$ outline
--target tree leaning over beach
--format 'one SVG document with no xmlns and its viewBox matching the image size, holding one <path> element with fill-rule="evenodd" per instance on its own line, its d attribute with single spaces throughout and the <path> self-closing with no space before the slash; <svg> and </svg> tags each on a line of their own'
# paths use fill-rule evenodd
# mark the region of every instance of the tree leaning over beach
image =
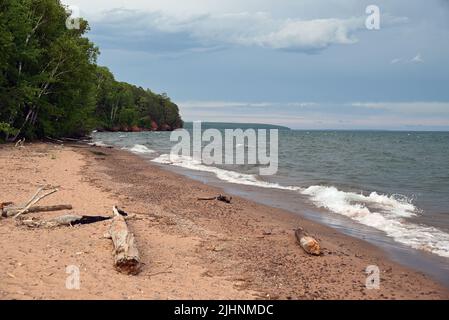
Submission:
<svg viewBox="0 0 449 320">
<path fill-rule="evenodd" d="M 89 116 L 95 107 L 94 92 L 95 66 L 98 50 L 84 35 L 89 28 L 86 21 L 81 20 L 79 29 L 67 29 L 66 24 L 68 14 L 59 1 L 49 0 L 1 0 L 0 11 L 1 66 L 0 79 L 1 86 L 0 95 L 1 106 L 0 113 L 0 120 L 10 131 L 5 133 L 8 138 L 13 140 L 21 135 L 33 138 L 48 135 L 70 135 L 83 134 L 92 124 Z"/>
<path fill-rule="evenodd" d="M 0 0 L 0 140 L 15 140 L 20 137 L 32 138 L 82 136 L 97 127 L 109 129 L 113 127 L 138 126 L 146 119 L 145 125 L 150 127 L 153 120 L 159 127 L 168 122 L 170 127 L 182 125 L 177 106 L 164 96 L 154 94 L 150 91 L 123 83 L 118 83 L 106 68 L 101 68 L 96 65 L 99 49 L 85 36 L 89 29 L 87 21 L 80 19 L 78 28 L 68 28 L 66 24 L 70 14 L 59 0 Z M 104 78 L 100 76 L 109 73 L 109 87 L 104 87 Z M 110 100 L 101 100 L 105 94 L 104 90 L 109 90 Z M 108 120 L 104 114 L 113 115 Z M 162 113 L 157 110 L 162 104 Z"/>
</svg>

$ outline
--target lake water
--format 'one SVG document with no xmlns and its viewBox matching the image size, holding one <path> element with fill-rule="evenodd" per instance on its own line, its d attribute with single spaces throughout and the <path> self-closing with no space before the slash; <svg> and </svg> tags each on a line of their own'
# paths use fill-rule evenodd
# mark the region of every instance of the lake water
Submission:
<svg viewBox="0 0 449 320">
<path fill-rule="evenodd" d="M 281 129 L 279 133 L 279 154 L 277 174 L 270 176 L 259 176 L 260 165 L 255 164 L 206 166 L 190 157 L 169 158 L 169 153 L 175 142 L 170 142 L 170 132 L 116 133 L 94 133 L 95 141 L 129 150 L 161 165 L 166 165 L 194 178 L 223 187 L 228 192 L 257 199 L 263 203 L 301 213 L 309 218 L 322 222 L 381 246 L 401 261 L 427 271 L 449 285 L 449 182 L 449 132 L 393 132 L 359 131 L 301 131 Z M 266 126 L 243 124 L 203 124 L 203 129 L 216 128 L 222 132 L 226 129 L 270 128 Z M 252 146 L 246 143 L 234 146 L 234 152 L 249 152 Z M 191 131 L 191 125 L 187 124 L 187 129 Z"/>
</svg>

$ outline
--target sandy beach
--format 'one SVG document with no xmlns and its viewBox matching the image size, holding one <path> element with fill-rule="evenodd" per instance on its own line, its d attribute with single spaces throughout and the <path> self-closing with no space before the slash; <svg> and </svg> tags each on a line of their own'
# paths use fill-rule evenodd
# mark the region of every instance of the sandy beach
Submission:
<svg viewBox="0 0 449 320">
<path fill-rule="evenodd" d="M 367 243 L 341 234 L 330 228 L 301 218 L 300 211 L 296 214 L 262 205 L 237 197 L 229 204 L 216 201 L 198 201 L 197 197 L 211 197 L 223 191 L 160 168 L 137 156 L 121 150 L 79 145 L 65 145 L 34 143 L 18 149 L 10 145 L 0 145 L 0 202 L 24 203 L 41 186 L 50 185 L 59 189 L 57 193 L 43 200 L 41 205 L 72 204 L 72 214 L 108 216 L 112 214 L 112 206 L 116 205 L 136 216 L 127 222 L 135 236 L 144 267 L 138 276 L 129 276 L 118 273 L 113 267 L 112 254 L 112 241 L 103 237 L 110 225 L 110 221 L 81 226 L 50 229 L 30 229 L 17 225 L 12 218 L 1 218 L 0 223 L 0 241 L 2 248 L 0 263 L 0 299 L 343 299 L 449 299 L 449 291 L 428 277 L 389 260 L 382 251 Z M 324 255 L 317 257 L 308 255 L 295 243 L 294 230 L 300 225 L 321 242 Z M 365 268 L 369 265 L 378 265 L 381 271 L 379 290 L 368 290 L 365 286 Z M 80 267 L 80 290 L 66 289 L 66 268 L 69 264 Z M 41 218 L 55 217 L 69 212 L 58 212 L 29 214 Z"/>
</svg>

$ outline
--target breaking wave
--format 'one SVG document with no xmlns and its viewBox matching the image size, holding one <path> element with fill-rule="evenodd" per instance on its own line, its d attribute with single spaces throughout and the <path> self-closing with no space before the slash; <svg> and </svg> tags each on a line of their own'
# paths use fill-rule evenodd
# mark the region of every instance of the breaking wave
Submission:
<svg viewBox="0 0 449 320">
<path fill-rule="evenodd" d="M 449 257 L 449 234 L 433 227 L 418 224 L 405 220 L 409 218 L 419 214 L 419 209 L 414 206 L 410 200 L 405 197 L 396 195 L 383 195 L 373 192 L 369 195 L 365 195 L 357 193 L 341 191 L 334 187 L 324 186 L 312 186 L 300 192 L 301 194 L 309 196 L 312 202 L 318 207 L 324 208 L 330 211 L 350 218 L 360 223 L 374 228 L 384 232 L 398 242 L 409 246 L 416 249 L 423 250 L 445 257 Z"/>
<path fill-rule="evenodd" d="M 137 144 L 130 148 L 123 148 L 130 151 L 137 154 L 150 154 L 155 153 L 155 151 L 150 149 L 143 145 Z"/>
<path fill-rule="evenodd" d="M 254 186 L 265 188 L 279 189 L 283 190 L 300 191 L 301 187 L 285 186 L 275 183 L 268 182 L 257 179 L 256 175 L 249 174 L 245 174 L 229 170 L 222 169 L 202 164 L 201 161 L 196 160 L 191 157 L 179 156 L 171 156 L 167 154 L 164 154 L 151 161 L 162 164 L 167 164 L 185 168 L 191 170 L 207 172 L 213 173 L 219 179 L 231 183 Z"/>
<path fill-rule="evenodd" d="M 212 173 L 219 179 L 230 183 L 297 192 L 308 197 L 316 207 L 326 209 L 331 212 L 347 217 L 362 224 L 384 232 L 398 242 L 416 249 L 427 251 L 445 257 L 449 257 L 449 234 L 437 228 L 414 223 L 405 220 L 420 214 L 419 209 L 415 207 L 411 200 L 401 195 L 386 195 L 373 192 L 367 195 L 360 193 L 342 191 L 332 186 L 312 186 L 305 188 L 297 186 L 283 186 L 277 183 L 263 181 L 251 174 L 246 174 L 205 165 L 191 157 L 179 156 L 172 156 L 164 154 L 151 161 L 158 163 L 177 166 L 192 170 Z"/>
</svg>

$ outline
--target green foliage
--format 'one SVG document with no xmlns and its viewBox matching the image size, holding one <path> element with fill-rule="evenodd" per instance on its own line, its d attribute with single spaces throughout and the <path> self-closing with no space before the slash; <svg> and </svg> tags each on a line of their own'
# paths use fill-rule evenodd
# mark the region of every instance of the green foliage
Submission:
<svg viewBox="0 0 449 320">
<path fill-rule="evenodd" d="M 8 124 L 6 123 L 0 122 L 0 141 L 4 141 L 6 138 L 7 137 L 11 135 L 15 135 L 17 133 L 17 129 L 13 128 Z"/>
<path fill-rule="evenodd" d="M 71 30 L 66 27 L 66 21 L 69 15 L 59 0 L 0 0 L 0 138 L 13 140 L 19 137 L 38 138 L 49 136 L 83 136 L 95 127 L 108 129 L 133 126 L 151 127 L 151 119 L 161 126 L 166 124 L 172 127 L 182 126 L 177 107 L 165 96 L 156 95 L 150 91 L 124 83 L 117 82 L 107 68 L 97 66 L 96 61 L 99 51 L 84 35 L 90 30 L 87 21 L 81 21 L 79 30 Z"/>
<path fill-rule="evenodd" d="M 136 126 L 138 123 L 138 117 L 139 117 L 138 113 L 136 109 L 132 107 L 129 107 L 121 109 L 118 118 L 118 124 L 122 127 L 129 127 Z"/>
<path fill-rule="evenodd" d="M 160 127 L 169 126 L 171 130 L 184 126 L 179 114 L 179 110 L 177 105 L 171 102 L 169 98 L 164 94 L 160 95 L 156 94 L 151 91 L 122 82 L 117 82 L 111 72 L 106 67 L 97 67 L 97 104 L 96 113 L 100 122 L 100 126 L 104 129 L 128 129 L 133 126 L 147 129 L 151 128 L 153 120 Z"/>
</svg>

